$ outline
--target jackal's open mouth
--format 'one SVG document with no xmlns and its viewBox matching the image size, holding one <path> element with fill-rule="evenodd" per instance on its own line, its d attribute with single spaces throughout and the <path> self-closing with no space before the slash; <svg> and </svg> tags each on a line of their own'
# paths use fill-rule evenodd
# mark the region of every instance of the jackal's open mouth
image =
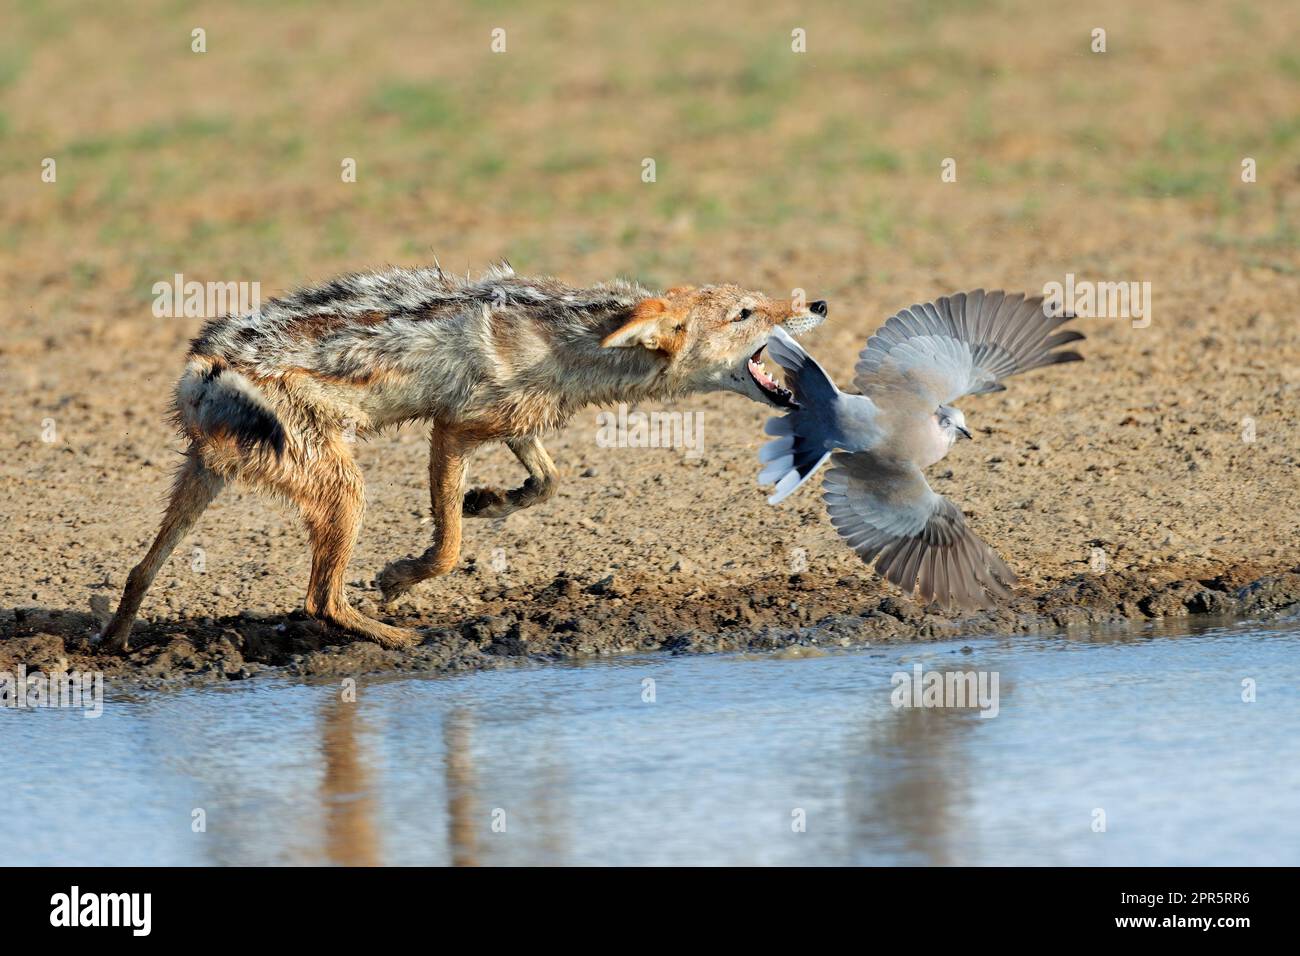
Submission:
<svg viewBox="0 0 1300 956">
<path fill-rule="evenodd" d="M 798 405 L 794 402 L 792 392 L 778 384 L 768 373 L 759 359 L 765 346 L 760 348 L 747 360 L 746 369 L 749 375 L 767 397 L 776 404 L 785 408 L 794 408 Z"/>
</svg>

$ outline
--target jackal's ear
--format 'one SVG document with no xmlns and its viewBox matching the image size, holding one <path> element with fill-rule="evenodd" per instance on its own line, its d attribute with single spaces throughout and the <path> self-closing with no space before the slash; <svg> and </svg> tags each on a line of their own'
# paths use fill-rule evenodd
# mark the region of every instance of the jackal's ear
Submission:
<svg viewBox="0 0 1300 956">
<path fill-rule="evenodd" d="M 681 328 L 674 325 L 675 317 L 668 309 L 667 303 L 662 298 L 653 298 L 640 301 L 628 321 L 622 326 L 602 339 L 602 346 L 608 348 L 643 347 L 652 351 L 674 352 L 679 345 Z"/>
</svg>

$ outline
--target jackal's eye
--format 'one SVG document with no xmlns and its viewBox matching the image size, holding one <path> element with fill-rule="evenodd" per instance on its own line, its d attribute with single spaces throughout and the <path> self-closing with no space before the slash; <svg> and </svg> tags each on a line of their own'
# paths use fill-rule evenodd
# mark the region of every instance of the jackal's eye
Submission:
<svg viewBox="0 0 1300 956">
<path fill-rule="evenodd" d="M 749 308 L 742 308 L 735 318 L 731 321 L 736 322 L 744 321 L 752 315 L 752 310 Z"/>
</svg>

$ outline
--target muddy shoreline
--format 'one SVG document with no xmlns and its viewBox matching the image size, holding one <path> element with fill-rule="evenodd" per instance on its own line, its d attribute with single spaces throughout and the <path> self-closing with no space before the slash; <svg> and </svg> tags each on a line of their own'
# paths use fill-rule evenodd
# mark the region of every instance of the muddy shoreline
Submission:
<svg viewBox="0 0 1300 956">
<path fill-rule="evenodd" d="M 425 641 L 410 650 L 390 650 L 325 629 L 299 611 L 279 616 L 240 615 L 191 621 L 137 624 L 126 656 L 100 650 L 93 639 L 97 626 L 95 614 L 34 607 L 6 609 L 0 617 L 0 671 L 101 671 L 112 684 L 140 689 L 211 685 L 270 676 L 323 679 L 404 673 L 452 674 L 532 662 L 557 662 L 631 653 L 766 652 L 949 640 L 959 637 L 1136 627 L 1156 619 L 1205 618 L 1274 620 L 1300 611 L 1300 565 L 1264 570 L 1244 565 L 1211 577 L 1182 577 L 1157 582 L 1136 571 L 1078 576 L 995 609 L 957 617 L 925 610 L 900 597 L 862 593 L 861 582 L 802 573 L 763 579 L 703 594 L 700 588 L 664 587 L 611 575 L 592 582 L 561 573 L 541 589 L 505 588 L 470 617 L 424 622 L 407 612 L 388 617 L 396 623 L 423 627 Z"/>
</svg>

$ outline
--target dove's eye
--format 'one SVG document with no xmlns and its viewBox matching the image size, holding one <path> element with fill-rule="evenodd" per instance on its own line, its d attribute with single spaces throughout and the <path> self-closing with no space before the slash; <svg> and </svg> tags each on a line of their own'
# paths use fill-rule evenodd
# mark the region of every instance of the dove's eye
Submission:
<svg viewBox="0 0 1300 956">
<path fill-rule="evenodd" d="M 749 318 L 752 314 L 752 310 L 748 308 L 742 308 L 735 318 L 731 321 L 736 322 L 743 321 Z"/>
</svg>

